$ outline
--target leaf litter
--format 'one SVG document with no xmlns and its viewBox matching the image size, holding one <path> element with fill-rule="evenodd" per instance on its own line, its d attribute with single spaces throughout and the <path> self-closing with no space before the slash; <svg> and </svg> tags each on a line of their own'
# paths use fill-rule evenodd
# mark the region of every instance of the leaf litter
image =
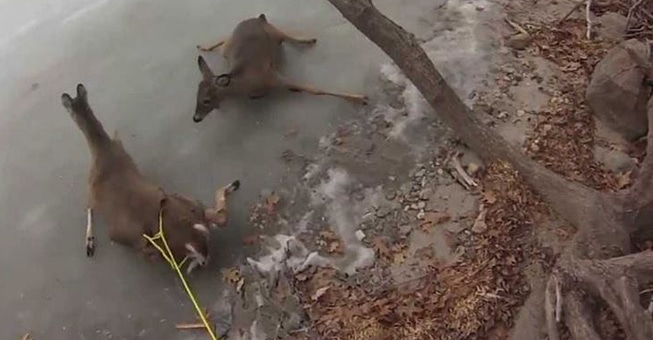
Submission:
<svg viewBox="0 0 653 340">
<path fill-rule="evenodd" d="M 483 181 L 485 218 L 488 232 L 480 234 L 471 240 L 461 261 L 446 265 L 435 262 L 426 268 L 422 276 L 401 282 L 394 282 L 387 276 L 383 280 L 390 283 L 372 289 L 366 285 L 353 283 L 332 268 L 317 268 L 312 275 L 295 275 L 295 284 L 301 292 L 300 296 L 309 297 L 302 301 L 318 334 L 327 339 L 483 339 L 491 329 L 498 325 L 510 327 L 517 307 L 521 305 L 529 292 L 529 287 L 523 272 L 528 260 L 532 240 L 528 237 L 535 213 L 544 213 L 544 207 L 539 200 L 521 181 L 516 174 L 507 164 L 496 163 L 489 166 Z M 376 237 L 371 242 L 383 268 L 404 260 L 405 244 L 390 245 L 383 237 Z M 425 259 L 433 258 L 432 247 L 419 249 L 416 255 Z"/>
</svg>

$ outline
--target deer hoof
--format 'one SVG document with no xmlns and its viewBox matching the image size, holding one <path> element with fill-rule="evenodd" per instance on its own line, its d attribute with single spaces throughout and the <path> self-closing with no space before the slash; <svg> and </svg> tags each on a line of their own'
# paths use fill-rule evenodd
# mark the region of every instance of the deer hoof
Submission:
<svg viewBox="0 0 653 340">
<path fill-rule="evenodd" d="M 307 43 L 311 45 L 313 45 L 317 43 L 317 39 L 315 38 L 311 39 L 309 39 Z"/>
<path fill-rule="evenodd" d="M 230 190 L 228 191 L 232 192 L 237 191 L 240 187 L 240 181 L 238 180 L 236 180 L 232 182 L 229 187 Z"/>
<path fill-rule="evenodd" d="M 94 237 L 88 237 L 86 241 L 86 253 L 87 257 L 94 257 L 95 247 Z"/>
</svg>

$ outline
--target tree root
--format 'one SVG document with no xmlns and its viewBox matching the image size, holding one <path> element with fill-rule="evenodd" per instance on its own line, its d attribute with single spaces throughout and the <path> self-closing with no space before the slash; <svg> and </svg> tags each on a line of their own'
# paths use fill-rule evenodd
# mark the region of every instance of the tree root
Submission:
<svg viewBox="0 0 653 340">
<path fill-rule="evenodd" d="M 653 321 L 641 304 L 639 297 L 638 282 L 650 282 L 653 278 L 653 252 L 648 251 L 635 254 L 603 260 L 583 260 L 573 259 L 561 260 L 557 269 L 564 278 L 563 286 L 567 291 L 565 307 L 567 314 L 566 322 L 575 339 L 600 339 L 592 329 L 591 313 L 585 304 L 586 299 L 597 296 L 605 301 L 619 322 L 628 339 L 642 340 L 647 339 L 653 339 Z M 546 306 L 547 326 L 550 339 L 555 339 L 559 338 L 558 324 L 554 318 L 550 305 L 553 300 L 551 291 L 555 291 L 554 282 L 557 278 L 557 274 L 553 274 L 547 285 Z"/>
</svg>

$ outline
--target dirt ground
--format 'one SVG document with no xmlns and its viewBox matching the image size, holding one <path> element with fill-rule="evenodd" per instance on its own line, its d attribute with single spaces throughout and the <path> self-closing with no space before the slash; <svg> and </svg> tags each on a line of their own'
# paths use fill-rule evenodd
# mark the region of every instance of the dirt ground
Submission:
<svg viewBox="0 0 653 340">
<path fill-rule="evenodd" d="M 251 251 L 240 267 L 224 270 L 224 279 L 231 284 L 212 312 L 219 331 L 234 339 L 318 338 L 337 339 L 543 339 L 543 282 L 553 261 L 575 230 L 556 218 L 506 164 L 482 164 L 477 156 L 458 143 L 413 87 L 391 63 L 382 66 L 375 104 L 321 140 L 321 156 L 310 159 L 289 149 L 281 155 L 287 165 L 287 174 L 276 190 L 262 195 L 260 203 L 252 207 L 249 221 L 259 230 L 242 241 Z M 602 190 L 615 190 L 629 185 L 629 171 L 638 161 L 626 153 L 626 144 L 596 124 L 583 98 L 593 67 L 618 40 L 613 16 L 623 14 L 621 7 L 595 9 L 595 34 L 590 41 L 585 38 L 585 13 L 576 12 L 563 22 L 555 25 L 574 5 L 575 1 L 542 1 L 515 2 L 452 1 L 432 10 L 441 13 L 419 24 L 433 28 L 418 35 L 430 57 L 456 90 L 508 141 L 560 174 Z M 440 49 L 460 48 L 460 58 L 443 58 Z M 466 20 L 467 26 L 452 25 Z"/>
</svg>

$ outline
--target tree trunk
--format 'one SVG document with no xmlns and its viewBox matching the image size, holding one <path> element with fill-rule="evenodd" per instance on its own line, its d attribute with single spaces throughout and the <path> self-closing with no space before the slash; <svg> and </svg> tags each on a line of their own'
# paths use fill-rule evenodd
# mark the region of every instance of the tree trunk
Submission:
<svg viewBox="0 0 653 340">
<path fill-rule="evenodd" d="M 653 323 L 639 302 L 638 282 L 643 284 L 653 279 L 653 255 L 649 252 L 632 255 L 631 237 L 633 233 L 642 231 L 653 219 L 653 157 L 647 157 L 633 187 L 626 192 L 617 194 L 602 193 L 575 182 L 571 182 L 540 165 L 509 144 L 465 105 L 443 78 L 414 37 L 376 9 L 370 0 L 328 0 L 354 26 L 388 55 L 417 88 L 443 121 L 455 131 L 459 138 L 488 163 L 499 160 L 507 160 L 560 216 L 579 228 L 571 247 L 561 256 L 553 275 L 559 284 L 547 286 L 547 302 L 561 306 L 565 312 L 564 320 L 549 305 L 546 314 L 566 323 L 575 339 L 599 339 L 591 315 L 592 311 L 587 302 L 588 294 L 602 297 L 615 314 L 629 339 L 653 339 Z M 549 320 L 550 338 L 555 339 L 558 333 L 556 320 Z M 653 119 L 649 118 L 649 126 L 653 126 Z M 648 144 L 649 149 L 653 148 L 653 143 Z"/>
</svg>

